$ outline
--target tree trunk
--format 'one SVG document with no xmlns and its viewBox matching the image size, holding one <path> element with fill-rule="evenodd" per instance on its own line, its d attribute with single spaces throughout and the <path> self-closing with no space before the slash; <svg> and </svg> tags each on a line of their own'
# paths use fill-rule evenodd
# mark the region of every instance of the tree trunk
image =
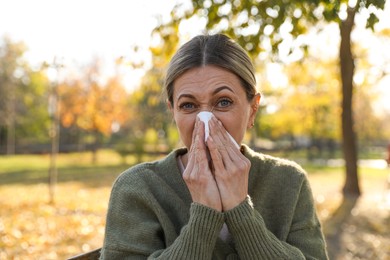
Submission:
<svg viewBox="0 0 390 260">
<path fill-rule="evenodd" d="M 8 106 L 7 110 L 8 110 L 7 131 L 7 139 L 6 154 L 9 155 L 14 155 L 15 153 L 15 145 L 16 141 L 15 136 L 15 131 L 16 111 L 16 97 L 15 90 L 16 86 L 8 84 L 9 94 L 9 100 L 7 104 Z"/>
<path fill-rule="evenodd" d="M 7 146 L 6 154 L 9 155 L 14 155 L 15 153 L 15 117 L 15 113 L 12 113 L 10 117 L 9 123 L 7 127 Z"/>
<path fill-rule="evenodd" d="M 92 164 L 94 164 L 94 166 L 97 162 L 97 156 L 98 150 L 100 146 L 99 130 L 94 130 L 93 133 L 94 138 L 94 142 L 92 146 Z"/>
<path fill-rule="evenodd" d="M 55 85 L 52 89 L 51 98 L 52 101 L 51 106 L 52 118 L 50 134 L 51 140 L 51 152 L 50 156 L 49 177 L 49 203 L 54 205 L 55 201 L 55 190 L 57 183 L 58 178 L 57 163 L 57 156 L 59 152 L 60 130 L 60 124 L 58 100 L 59 98 L 57 90 L 58 85 Z"/>
<path fill-rule="evenodd" d="M 341 39 L 339 56 L 340 60 L 340 65 L 342 85 L 342 128 L 343 150 L 346 166 L 346 177 L 343 192 L 344 196 L 360 196 L 360 191 L 358 178 L 357 157 L 357 150 L 356 137 L 354 129 L 353 110 L 352 111 L 354 65 L 354 58 L 351 49 L 351 34 L 354 24 L 354 19 L 358 5 L 358 3 L 354 9 L 349 7 L 347 11 L 348 15 L 345 20 L 341 21 L 340 28 Z"/>
</svg>

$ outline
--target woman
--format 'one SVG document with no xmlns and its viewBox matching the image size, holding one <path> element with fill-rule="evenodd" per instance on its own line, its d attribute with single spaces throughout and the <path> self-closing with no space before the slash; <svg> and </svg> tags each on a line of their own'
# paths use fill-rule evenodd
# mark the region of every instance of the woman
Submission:
<svg viewBox="0 0 390 260">
<path fill-rule="evenodd" d="M 167 73 L 165 84 L 169 107 L 177 126 L 184 148 L 175 150 L 159 161 L 144 163 L 130 168 L 117 179 L 112 191 L 107 218 L 105 240 L 102 252 L 102 259 L 284 259 L 327 259 L 324 240 L 316 213 L 310 188 L 304 172 L 297 164 L 258 153 L 243 144 L 239 150 L 234 143 L 241 144 L 246 130 L 253 126 L 261 95 L 257 93 L 253 65 L 245 51 L 228 37 L 220 35 L 197 36 L 181 47 L 171 60 Z M 205 111 L 213 112 L 209 124 L 209 136 L 205 140 L 205 125 L 197 115 Z"/>
</svg>

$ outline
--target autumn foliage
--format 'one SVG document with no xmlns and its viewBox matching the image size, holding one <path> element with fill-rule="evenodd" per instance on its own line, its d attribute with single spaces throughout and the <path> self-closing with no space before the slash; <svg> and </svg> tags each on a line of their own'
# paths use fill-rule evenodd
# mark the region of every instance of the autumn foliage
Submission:
<svg viewBox="0 0 390 260">
<path fill-rule="evenodd" d="M 60 106 L 60 115 L 62 126 L 67 127 L 76 126 L 87 131 L 103 133 L 108 136 L 115 130 L 115 125 L 121 125 L 129 119 L 128 103 L 127 94 L 121 82 L 116 78 L 112 78 L 106 84 L 101 85 L 97 82 L 87 82 L 79 80 L 75 80 L 74 82 L 64 83 L 59 86 Z"/>
</svg>

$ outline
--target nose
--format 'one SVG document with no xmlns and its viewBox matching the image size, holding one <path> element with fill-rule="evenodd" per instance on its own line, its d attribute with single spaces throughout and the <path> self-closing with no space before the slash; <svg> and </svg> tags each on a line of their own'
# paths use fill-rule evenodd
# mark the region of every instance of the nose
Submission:
<svg viewBox="0 0 390 260">
<path fill-rule="evenodd" d="M 205 104 L 200 106 L 200 111 L 198 112 L 211 112 L 211 114 L 214 110 L 215 106 L 213 106 L 209 104 Z"/>
</svg>

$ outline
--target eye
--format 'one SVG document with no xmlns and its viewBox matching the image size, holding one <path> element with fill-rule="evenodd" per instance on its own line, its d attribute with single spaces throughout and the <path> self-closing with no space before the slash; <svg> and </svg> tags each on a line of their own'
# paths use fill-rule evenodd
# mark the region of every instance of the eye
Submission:
<svg viewBox="0 0 390 260">
<path fill-rule="evenodd" d="M 233 101 L 229 99 L 225 98 L 218 100 L 218 101 L 216 105 L 217 108 L 226 108 L 232 105 L 233 103 Z"/>
<path fill-rule="evenodd" d="M 178 108 L 180 109 L 178 110 L 191 111 L 197 108 L 195 104 L 190 102 L 186 102 L 179 104 Z"/>
</svg>

